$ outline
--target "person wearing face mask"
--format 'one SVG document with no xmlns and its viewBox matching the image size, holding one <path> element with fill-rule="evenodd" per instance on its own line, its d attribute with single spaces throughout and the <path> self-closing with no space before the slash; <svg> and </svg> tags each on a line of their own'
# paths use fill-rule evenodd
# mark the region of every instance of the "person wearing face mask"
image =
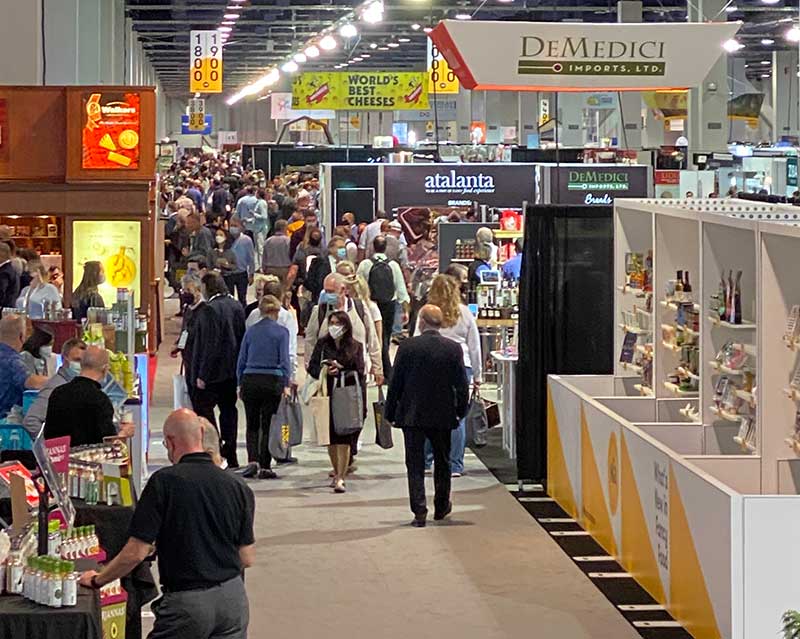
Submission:
<svg viewBox="0 0 800 639">
<path fill-rule="evenodd" d="M 195 272 L 185 274 L 181 281 L 181 299 L 184 304 L 182 311 L 182 328 L 179 337 L 176 341 L 170 354 L 174 359 L 180 354 L 182 358 L 182 363 L 181 367 L 186 380 L 187 388 L 190 398 L 194 395 L 196 388 L 195 384 L 197 377 L 196 372 L 192 366 L 194 359 L 194 351 L 196 347 L 196 328 L 201 306 L 205 303 L 202 296 L 200 276 Z"/>
<path fill-rule="evenodd" d="M 316 343 L 308 363 L 308 374 L 319 380 L 322 369 L 326 366 L 328 371 L 327 382 L 329 398 L 333 396 L 333 387 L 340 380 L 347 386 L 360 384 L 362 395 L 361 405 L 363 412 L 361 416 L 362 423 L 366 416 L 366 390 L 363 345 L 354 339 L 351 317 L 344 311 L 335 311 L 328 317 L 328 334 Z M 336 493 L 346 492 L 345 479 L 350 465 L 351 451 L 360 434 L 360 430 L 348 435 L 340 435 L 335 432 L 333 414 L 330 416 L 330 445 L 328 449 L 333 471 L 333 479 L 331 485 Z"/>
<path fill-rule="evenodd" d="M 231 250 L 235 253 L 238 270 L 236 277 L 231 280 L 237 291 L 237 296 L 242 304 L 246 306 L 247 287 L 253 283 L 257 254 L 254 242 L 244 231 L 242 224 L 238 219 L 232 218 L 229 232 L 232 239 Z"/>
<path fill-rule="evenodd" d="M 88 261 L 84 264 L 83 271 L 83 275 L 80 283 L 73 293 L 72 298 L 72 303 L 73 319 L 78 321 L 86 319 L 88 308 L 93 307 L 105 307 L 105 303 L 97 288 L 106 281 L 103 265 L 100 261 Z"/>
<path fill-rule="evenodd" d="M 47 409 L 43 434 L 45 439 L 50 439 L 55 437 L 70 436 L 72 447 L 103 443 L 104 437 L 114 436 L 131 437 L 134 432 L 133 424 L 129 423 L 122 426 L 118 432 L 114 422 L 114 409 L 108 396 L 102 391 L 100 382 L 105 379 L 109 367 L 108 354 L 105 348 L 90 345 L 84 352 L 81 362 L 81 372 L 70 381 L 54 389 L 50 396 Z"/>
<path fill-rule="evenodd" d="M 23 311 L 32 319 L 41 319 L 44 314 L 44 305 L 46 301 L 56 310 L 60 310 L 62 306 L 62 300 L 57 288 L 49 282 L 49 273 L 46 267 L 39 261 L 32 261 L 27 264 L 27 269 L 32 278 L 30 284 L 24 288 L 16 302 L 16 308 Z"/>
<path fill-rule="evenodd" d="M 47 381 L 46 377 L 38 375 L 32 375 L 27 372 L 21 360 L 19 352 L 25 339 L 26 324 L 23 317 L 16 315 L 7 315 L 0 320 L 0 419 L 4 418 L 14 406 L 22 406 L 23 390 L 40 389 Z"/>
<path fill-rule="evenodd" d="M 336 272 L 337 264 L 347 258 L 345 243 L 341 237 L 332 237 L 327 246 L 327 255 L 321 255 L 312 261 L 308 269 L 308 273 L 304 283 L 305 288 L 310 292 L 313 303 L 317 303 L 319 296 L 323 289 L 323 285 L 326 277 L 332 273 Z"/>
<path fill-rule="evenodd" d="M 301 226 L 291 234 L 290 247 L 290 255 L 293 259 L 299 246 L 308 244 L 309 236 L 313 229 L 319 228 L 318 218 L 316 212 L 312 210 L 305 210 L 303 220 L 303 225 Z"/>
<path fill-rule="evenodd" d="M 48 366 L 53 348 L 53 334 L 38 327 L 34 327 L 33 333 L 25 342 L 20 352 L 20 357 L 26 370 L 29 375 L 36 375 L 49 376 Z"/>
<path fill-rule="evenodd" d="M 61 350 L 62 364 L 55 373 L 40 390 L 24 417 L 23 425 L 34 440 L 39 434 L 44 423 L 51 394 L 53 390 L 69 382 L 81 372 L 81 361 L 87 346 L 83 341 L 77 338 L 72 338 L 64 342 Z"/>
</svg>

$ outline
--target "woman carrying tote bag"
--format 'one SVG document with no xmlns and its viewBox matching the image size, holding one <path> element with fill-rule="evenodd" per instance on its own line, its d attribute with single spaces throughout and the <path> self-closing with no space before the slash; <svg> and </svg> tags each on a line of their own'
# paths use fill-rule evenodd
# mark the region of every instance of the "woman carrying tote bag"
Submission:
<svg viewBox="0 0 800 639">
<path fill-rule="evenodd" d="M 344 480 L 349 466 L 351 445 L 358 439 L 366 414 L 365 364 L 361 344 L 353 339 L 351 321 L 346 313 L 337 310 L 328 317 L 328 334 L 317 342 L 308 366 L 308 374 L 319 380 L 323 368 L 327 367 L 327 387 L 330 411 L 330 444 L 328 448 L 334 476 L 331 485 L 336 493 L 344 493 L 346 489 Z"/>
</svg>

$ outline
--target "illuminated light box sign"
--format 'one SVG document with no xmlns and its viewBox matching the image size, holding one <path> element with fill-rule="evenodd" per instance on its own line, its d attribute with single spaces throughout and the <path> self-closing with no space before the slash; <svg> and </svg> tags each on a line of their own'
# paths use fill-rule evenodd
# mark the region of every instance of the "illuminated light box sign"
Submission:
<svg viewBox="0 0 800 639">
<path fill-rule="evenodd" d="M 125 288 L 135 293 L 137 305 L 141 297 L 141 270 L 142 266 L 141 243 L 141 222 L 122 220 L 88 220 L 73 222 L 73 279 L 76 284 L 81 281 L 85 263 L 89 261 L 100 261 L 103 266 L 105 274 L 105 282 L 97 288 L 105 303 L 109 305 L 116 300 L 116 292 L 118 288 Z"/>
<path fill-rule="evenodd" d="M 611 206 L 616 198 L 633 197 L 648 197 L 652 190 L 650 168 L 646 166 L 602 165 L 587 165 L 557 166 L 540 165 L 540 169 L 543 173 L 543 198 L 539 203 L 551 203 L 599 206 Z"/>
<path fill-rule="evenodd" d="M 197 130 L 190 128 L 189 119 L 189 115 L 181 115 L 181 135 L 210 135 L 213 131 L 213 114 L 205 114 L 204 118 L 205 128 Z"/>
<path fill-rule="evenodd" d="M 732 37 L 740 27 L 739 23 L 590 24 L 444 20 L 429 35 L 462 84 L 468 89 L 489 90 L 542 90 L 579 91 L 599 89 L 609 91 L 696 87 L 700 85 L 723 51 L 723 43 Z M 484 44 L 492 41 L 492 55 L 487 55 Z"/>
<path fill-rule="evenodd" d="M 299 74 L 294 81 L 292 91 L 292 110 L 342 110 L 346 111 L 383 110 L 419 110 L 428 108 L 428 79 L 426 74 L 421 72 L 363 72 L 359 73 L 337 72 L 311 72 Z"/>
<path fill-rule="evenodd" d="M 404 206 L 456 206 L 468 204 L 474 201 L 490 206 L 521 206 L 523 201 L 534 201 L 534 165 L 524 164 L 475 164 L 459 165 L 439 164 L 411 164 L 385 165 L 384 170 L 384 197 L 386 210 Z"/>
<path fill-rule="evenodd" d="M 83 111 L 85 120 L 82 132 L 82 157 L 81 168 L 86 169 L 117 170 L 135 170 L 139 168 L 140 150 L 140 125 L 141 113 L 139 92 L 129 93 L 92 93 L 83 95 Z"/>
</svg>

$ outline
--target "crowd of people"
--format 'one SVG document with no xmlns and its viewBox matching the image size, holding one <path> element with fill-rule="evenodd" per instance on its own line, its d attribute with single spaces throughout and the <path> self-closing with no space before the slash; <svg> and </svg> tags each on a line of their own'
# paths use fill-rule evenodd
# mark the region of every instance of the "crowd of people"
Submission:
<svg viewBox="0 0 800 639">
<path fill-rule="evenodd" d="M 163 206 L 167 225 L 168 279 L 181 302 L 182 330 L 172 354 L 181 358 L 187 393 L 195 413 L 219 429 L 223 463 L 248 478 L 277 479 L 276 464 L 298 463 L 292 455 L 273 460 L 267 445 L 270 423 L 284 394 L 296 390 L 302 376 L 309 385 L 324 378 L 329 388 L 357 386 L 362 425 L 367 415 L 366 388 L 371 384 L 392 388 L 394 377 L 392 346 L 434 325 L 438 334 L 457 346 L 464 375 L 475 388 L 481 384 L 483 358 L 476 320 L 465 304 L 469 282 L 492 258 L 492 232 L 482 228 L 479 240 L 485 243 L 470 270 L 455 265 L 441 274 L 430 273 L 424 286 L 419 286 L 402 224 L 380 210 L 370 223 L 357 224 L 353 213 L 345 213 L 333 229 L 324 228 L 317 210 L 319 183 L 312 174 L 290 173 L 268 181 L 260 170 L 245 170 L 236 160 L 204 156 L 183 158 L 170 172 Z M 347 475 L 357 469 L 360 430 L 342 433 L 330 419 L 331 486 L 337 493 L 345 492 Z M 454 424 L 447 448 L 447 478 L 464 474 L 465 431 L 462 412 Z M 238 459 L 238 397 L 244 402 L 247 461 Z M 430 440 L 422 448 L 422 470 L 429 469 L 443 448 Z M 298 341 L 302 339 L 305 376 L 298 375 Z M 428 325 L 420 314 L 426 303 L 437 312 L 428 314 Z"/>
</svg>

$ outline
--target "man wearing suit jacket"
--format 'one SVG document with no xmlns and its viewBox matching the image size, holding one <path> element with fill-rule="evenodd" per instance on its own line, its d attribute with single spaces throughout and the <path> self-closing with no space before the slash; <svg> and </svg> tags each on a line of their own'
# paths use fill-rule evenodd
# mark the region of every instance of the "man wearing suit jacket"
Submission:
<svg viewBox="0 0 800 639">
<path fill-rule="evenodd" d="M 404 433 L 406 461 L 411 509 L 415 517 L 411 525 L 422 527 L 426 526 L 427 508 L 424 481 L 425 454 L 424 447 L 426 439 L 430 440 L 434 450 L 435 520 L 442 520 L 453 510 L 450 498 L 451 476 L 449 461 L 451 431 L 458 427 L 459 420 L 467 414 L 469 396 L 469 389 L 461 346 L 439 334 L 443 319 L 441 310 L 433 305 L 426 305 L 419 311 L 421 334 L 402 343 L 398 350 L 385 407 L 385 417 Z"/>
<path fill-rule="evenodd" d="M 12 258 L 12 252 L 10 246 L 4 242 L 0 242 L 0 308 L 14 308 L 20 292 L 20 277 L 14 265 Z"/>
<path fill-rule="evenodd" d="M 238 413 L 237 408 L 237 378 L 236 367 L 239 351 L 245 331 L 244 311 L 240 303 L 229 295 L 222 276 L 216 273 L 208 273 L 202 279 L 201 289 L 206 303 L 199 306 L 195 332 L 192 359 L 189 369 L 197 374 L 191 398 L 196 413 L 217 427 L 217 422 L 214 411 L 215 406 L 219 408 L 219 431 L 222 442 L 221 453 L 231 468 L 238 468 L 237 451 Z"/>
</svg>

